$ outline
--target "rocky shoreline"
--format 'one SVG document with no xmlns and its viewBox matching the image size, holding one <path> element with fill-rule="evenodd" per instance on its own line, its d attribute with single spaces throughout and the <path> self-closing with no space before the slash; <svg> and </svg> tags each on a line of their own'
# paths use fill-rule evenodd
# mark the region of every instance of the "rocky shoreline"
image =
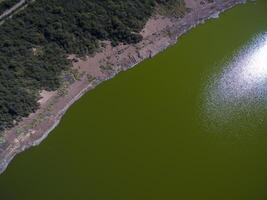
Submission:
<svg viewBox="0 0 267 200">
<path fill-rule="evenodd" d="M 191 3 L 193 1 L 188 0 L 188 6 L 193 10 L 180 19 L 169 17 L 159 17 L 156 19 L 151 19 L 152 27 L 153 23 L 157 24 L 157 20 L 161 20 L 163 25 L 160 30 L 150 28 L 149 24 L 144 28 L 143 32 L 144 40 L 135 45 L 121 45 L 117 47 L 113 47 L 109 46 L 105 47 L 103 51 L 91 57 L 86 58 L 88 61 L 80 60 L 72 65 L 88 75 L 93 74 L 95 79 L 88 81 L 88 77 L 83 77 L 68 87 L 68 94 L 64 96 L 59 96 L 55 95 L 35 113 L 25 119 L 17 126 L 9 130 L 4 133 L 5 141 L 0 147 L 0 174 L 4 171 L 15 156 L 19 153 L 33 146 L 39 145 L 59 123 L 62 117 L 71 105 L 74 103 L 86 93 L 94 88 L 101 83 L 112 78 L 122 71 L 130 69 L 144 60 L 152 57 L 161 52 L 170 46 L 176 44 L 179 37 L 198 25 L 203 23 L 210 19 L 219 17 L 219 14 L 239 4 L 247 2 L 244 0 L 218 0 L 201 7 L 201 1 L 195 1 L 199 3 L 195 8 Z M 111 66 L 110 69 L 101 70 L 103 63 Z M 81 68 L 83 62 L 95 68 Z M 40 115 L 42 120 L 36 124 L 32 125 Z M 22 133 L 18 134 L 18 129 L 22 130 Z M 96 64 L 94 66 L 92 62 Z"/>
</svg>

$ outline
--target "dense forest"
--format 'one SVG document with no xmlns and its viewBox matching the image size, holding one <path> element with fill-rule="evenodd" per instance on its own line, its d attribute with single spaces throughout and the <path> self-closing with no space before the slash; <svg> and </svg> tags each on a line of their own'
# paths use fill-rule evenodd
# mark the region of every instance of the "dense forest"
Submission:
<svg viewBox="0 0 267 200">
<path fill-rule="evenodd" d="M 0 1 L 0 15 L 5 11 L 9 9 L 20 1 L 21 0 L 2 0 L 4 1 Z"/>
<path fill-rule="evenodd" d="M 181 0 L 38 0 L 33 3 L 29 4 L 27 8 L 17 14 L 0 26 L 0 36 L 1 40 L 0 45 L 0 130 L 10 127 L 22 117 L 24 117 L 38 108 L 37 102 L 39 91 L 43 89 L 50 90 L 54 90 L 58 88 L 60 84 L 59 76 L 62 71 L 68 69 L 70 63 L 66 58 L 68 54 L 84 55 L 93 53 L 98 47 L 100 40 L 110 40 L 114 46 L 120 42 L 127 43 L 135 43 L 143 39 L 138 33 L 142 28 L 147 20 L 153 13 L 154 8 L 158 4 L 169 4 L 176 3 Z M 39 50 L 39 53 L 34 53 L 35 48 Z"/>
</svg>

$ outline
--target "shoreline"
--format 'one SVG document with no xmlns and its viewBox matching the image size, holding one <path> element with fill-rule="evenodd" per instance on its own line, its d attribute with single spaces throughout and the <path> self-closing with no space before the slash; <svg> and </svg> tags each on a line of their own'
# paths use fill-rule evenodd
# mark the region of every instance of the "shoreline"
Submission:
<svg viewBox="0 0 267 200">
<path fill-rule="evenodd" d="M 112 47 L 108 44 L 104 47 L 102 52 L 97 53 L 93 56 L 89 56 L 84 59 L 80 59 L 75 63 L 73 63 L 74 68 L 89 75 L 93 75 L 94 79 L 89 81 L 87 77 L 83 76 L 72 84 L 67 86 L 68 94 L 62 96 L 54 95 L 35 113 L 24 119 L 17 125 L 13 128 L 4 132 L 5 143 L 0 149 L 0 174 L 2 174 L 16 155 L 31 147 L 39 145 L 51 132 L 60 123 L 61 119 L 69 108 L 86 93 L 107 80 L 112 78 L 121 72 L 132 68 L 144 60 L 149 59 L 153 57 L 167 48 L 177 43 L 180 36 L 181 36 L 197 26 L 204 23 L 210 19 L 218 18 L 221 13 L 239 4 L 246 3 L 246 0 L 229 0 L 219 3 L 209 3 L 206 7 L 194 6 L 192 12 L 186 14 L 183 18 L 179 19 L 170 17 L 159 16 L 157 17 L 153 16 L 147 24 L 142 32 L 144 39 L 139 43 L 135 45 L 120 45 L 116 47 Z M 152 26 L 162 21 L 162 27 L 158 29 Z M 103 65 L 112 66 L 106 69 L 102 69 Z M 35 120 L 40 118 L 40 122 L 34 125 Z M 188 0 L 190 6 L 192 1 Z M 19 133 L 19 128 L 22 133 Z"/>
</svg>

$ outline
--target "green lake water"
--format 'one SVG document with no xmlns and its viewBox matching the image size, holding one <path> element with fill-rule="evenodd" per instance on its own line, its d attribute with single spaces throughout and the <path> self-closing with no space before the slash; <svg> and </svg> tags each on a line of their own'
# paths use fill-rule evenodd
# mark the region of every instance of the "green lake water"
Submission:
<svg viewBox="0 0 267 200">
<path fill-rule="evenodd" d="M 257 2 L 239 6 L 221 15 L 219 19 L 213 20 L 196 28 L 181 38 L 177 44 L 150 60 L 145 61 L 136 67 L 102 84 L 92 91 L 88 93 L 70 108 L 59 125 L 40 146 L 32 148 L 16 157 L 5 172 L 0 177 L 0 200 L 7 200 L 151 200 L 168 200 L 172 199 L 193 200 L 267 200 L 267 194 L 267 34 L 267 0 L 258 0 Z"/>
</svg>

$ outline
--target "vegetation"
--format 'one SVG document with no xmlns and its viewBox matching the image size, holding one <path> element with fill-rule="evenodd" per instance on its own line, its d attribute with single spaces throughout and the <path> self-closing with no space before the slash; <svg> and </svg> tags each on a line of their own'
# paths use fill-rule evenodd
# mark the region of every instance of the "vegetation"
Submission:
<svg viewBox="0 0 267 200">
<path fill-rule="evenodd" d="M 183 17 L 185 14 L 191 11 L 189 8 L 187 8 L 184 2 L 185 1 L 170 0 L 168 1 L 162 1 L 162 5 L 157 7 L 156 12 L 160 14 L 161 15 L 167 16 L 171 16 L 179 18 Z"/>
<path fill-rule="evenodd" d="M 24 10 L 15 15 L 12 19 L 8 19 L 1 27 L 0 34 L 0 130 L 13 126 L 15 122 L 24 117 L 38 108 L 38 94 L 41 89 L 54 90 L 58 88 L 60 84 L 60 78 L 63 70 L 68 70 L 70 63 L 66 58 L 68 54 L 76 54 L 80 56 L 93 53 L 98 47 L 100 40 L 110 40 L 114 46 L 120 42 L 125 43 L 135 43 L 143 39 L 138 33 L 152 14 L 156 4 L 160 4 L 165 5 L 177 2 L 181 0 L 71 0 L 38 0 L 31 4 Z M 18 0 L 8 0 L 4 2 L 15 2 Z"/>
</svg>

